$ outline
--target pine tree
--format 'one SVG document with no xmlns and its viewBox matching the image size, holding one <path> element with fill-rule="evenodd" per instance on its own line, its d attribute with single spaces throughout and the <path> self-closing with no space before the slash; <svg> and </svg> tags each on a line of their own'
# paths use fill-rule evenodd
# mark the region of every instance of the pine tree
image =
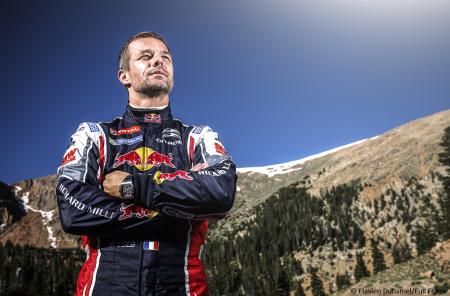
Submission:
<svg viewBox="0 0 450 296">
<path fill-rule="evenodd" d="M 421 255 L 423 254 L 434 246 L 437 240 L 437 236 L 434 230 L 435 229 L 433 229 L 429 227 L 425 227 L 421 225 L 417 225 L 417 227 L 415 231 L 413 231 L 413 235 L 415 239 L 416 247 L 418 254 Z"/>
<path fill-rule="evenodd" d="M 305 294 L 302 286 L 302 282 L 300 281 L 296 283 L 296 287 L 295 294 L 293 295 L 298 296 L 305 296 Z"/>
<path fill-rule="evenodd" d="M 380 200 L 381 202 L 380 208 L 381 206 L 380 210 L 384 210 L 385 206 L 386 208 L 386 203 L 384 194 L 381 194 Z"/>
<path fill-rule="evenodd" d="M 357 253 L 356 256 L 356 264 L 354 272 L 355 279 L 359 281 L 361 278 L 366 277 L 370 275 L 364 262 L 363 258 L 363 254 L 359 253 Z"/>
<path fill-rule="evenodd" d="M 375 209 L 375 211 L 376 216 L 379 212 L 378 200 L 376 198 L 373 203 L 374 211 Z"/>
<path fill-rule="evenodd" d="M 338 290 L 346 287 L 350 285 L 350 276 L 346 273 L 342 274 L 337 274 L 336 279 L 336 285 L 338 289 Z"/>
<path fill-rule="evenodd" d="M 311 269 L 310 272 L 311 278 L 311 282 L 312 294 L 315 296 L 324 296 L 327 294 L 325 294 L 323 285 L 322 281 L 317 274 L 317 273 L 316 269 Z"/>
<path fill-rule="evenodd" d="M 1 291 L 3 294 L 4 295 L 8 295 L 10 290 L 11 276 L 11 269 L 9 264 L 6 264 L 2 269 L 1 267 L 2 272 L 1 276 L 2 284 Z"/>
<path fill-rule="evenodd" d="M 284 296 L 288 296 L 290 291 L 290 280 L 287 273 L 284 268 L 281 267 L 281 270 L 278 277 L 277 282 L 276 295 Z"/>
<path fill-rule="evenodd" d="M 377 248 L 378 243 L 373 239 L 371 239 L 371 245 L 372 261 L 374 274 L 378 272 L 386 269 L 386 267 L 383 253 L 379 251 L 378 246 Z"/>
<path fill-rule="evenodd" d="M 395 245 L 392 253 L 394 264 L 398 264 L 399 263 L 404 262 L 412 258 L 411 252 L 407 246 L 401 246 Z"/>
<path fill-rule="evenodd" d="M 439 154 L 439 160 L 442 165 L 446 166 L 447 176 L 439 176 L 442 183 L 444 192 L 439 200 L 439 204 L 442 212 L 442 216 L 439 216 L 438 229 L 442 236 L 444 240 L 450 238 L 450 182 L 450 126 L 445 129 L 443 138 L 441 144 L 444 148 L 444 152 Z"/>
</svg>

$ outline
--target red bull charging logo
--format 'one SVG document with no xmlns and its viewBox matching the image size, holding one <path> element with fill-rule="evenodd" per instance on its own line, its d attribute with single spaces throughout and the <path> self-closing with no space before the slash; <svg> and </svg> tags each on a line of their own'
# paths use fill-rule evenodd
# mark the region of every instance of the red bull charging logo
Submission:
<svg viewBox="0 0 450 296">
<path fill-rule="evenodd" d="M 158 171 L 154 174 L 154 178 L 155 182 L 159 185 L 160 184 L 165 180 L 172 181 L 178 178 L 191 181 L 193 180 L 192 176 L 190 176 L 189 172 L 181 170 L 178 170 L 172 173 L 163 173 L 159 171 Z"/>
<path fill-rule="evenodd" d="M 122 202 L 120 209 L 122 213 L 120 217 L 118 219 L 119 221 L 127 219 L 134 217 L 138 218 L 142 218 L 146 217 L 150 219 L 154 218 L 155 217 L 160 213 L 156 211 L 155 211 L 145 208 L 137 206 L 134 204 L 127 205 L 123 203 Z"/>
<path fill-rule="evenodd" d="M 162 154 L 147 147 L 141 147 L 134 150 L 130 151 L 122 155 L 117 156 L 113 165 L 113 168 L 116 168 L 126 163 L 131 166 L 134 166 L 141 171 L 145 171 L 150 169 L 154 166 L 160 167 L 162 164 L 169 167 L 176 168 L 172 161 L 173 159 L 171 154 L 168 155 Z"/>
</svg>

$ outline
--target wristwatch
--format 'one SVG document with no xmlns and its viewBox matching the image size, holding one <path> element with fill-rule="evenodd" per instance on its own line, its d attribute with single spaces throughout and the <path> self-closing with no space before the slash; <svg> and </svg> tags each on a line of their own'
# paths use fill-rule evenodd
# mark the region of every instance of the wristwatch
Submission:
<svg viewBox="0 0 450 296">
<path fill-rule="evenodd" d="M 133 175 L 130 174 L 124 179 L 120 185 L 119 190 L 121 198 L 124 199 L 129 200 L 134 199 L 134 187 L 132 179 L 133 179 Z"/>
</svg>

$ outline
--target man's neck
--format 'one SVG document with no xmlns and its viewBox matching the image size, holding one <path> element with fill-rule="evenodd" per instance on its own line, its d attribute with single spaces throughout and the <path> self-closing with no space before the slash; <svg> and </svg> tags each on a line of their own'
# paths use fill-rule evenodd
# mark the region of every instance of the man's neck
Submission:
<svg viewBox="0 0 450 296">
<path fill-rule="evenodd" d="M 131 95 L 130 93 L 129 98 L 129 104 L 134 107 L 137 108 L 147 108 L 158 107 L 167 106 L 169 103 L 169 98 L 168 94 L 162 95 L 163 96 L 151 97 L 147 97 L 136 95 Z"/>
<path fill-rule="evenodd" d="M 133 105 L 132 103 L 129 103 L 129 107 L 130 106 L 135 109 L 142 110 L 161 110 L 167 107 L 168 105 L 159 106 L 147 107 Z"/>
</svg>

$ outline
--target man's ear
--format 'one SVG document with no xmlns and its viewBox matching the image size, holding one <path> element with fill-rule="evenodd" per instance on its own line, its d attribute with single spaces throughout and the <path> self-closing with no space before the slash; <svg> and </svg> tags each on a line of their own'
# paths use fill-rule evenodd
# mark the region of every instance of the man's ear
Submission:
<svg viewBox="0 0 450 296">
<path fill-rule="evenodd" d="M 121 69 L 121 70 L 118 71 L 118 80 L 126 87 L 130 87 L 131 85 L 131 84 L 128 73 L 127 71 Z"/>
</svg>

